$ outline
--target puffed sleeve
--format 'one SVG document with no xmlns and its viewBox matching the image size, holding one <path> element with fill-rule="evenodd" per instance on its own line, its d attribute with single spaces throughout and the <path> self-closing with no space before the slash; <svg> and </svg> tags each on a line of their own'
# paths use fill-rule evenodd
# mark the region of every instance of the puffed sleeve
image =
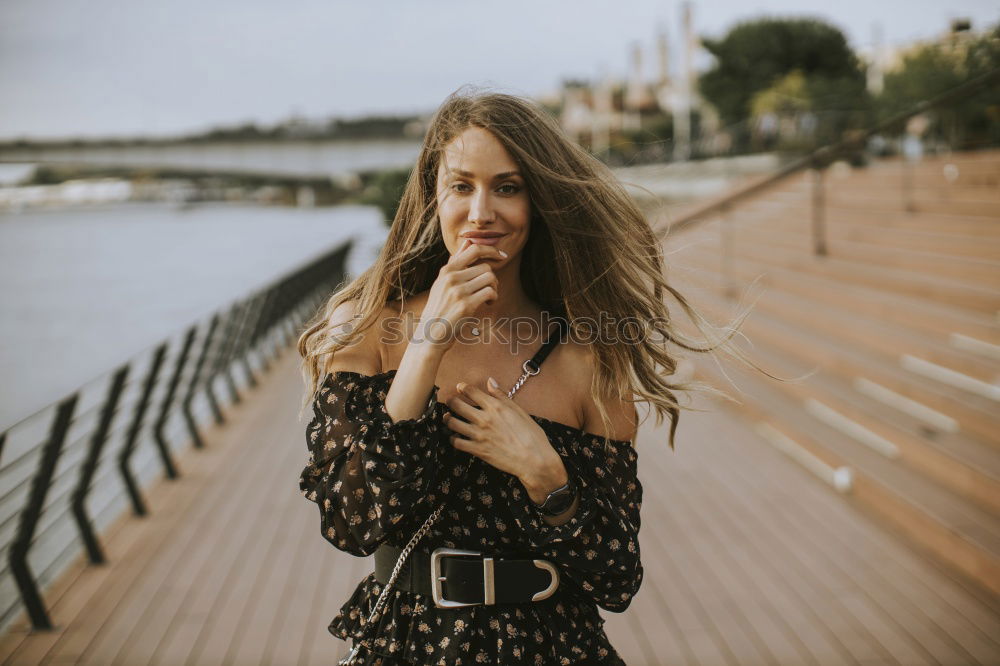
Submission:
<svg viewBox="0 0 1000 666">
<path fill-rule="evenodd" d="M 567 472 L 576 483 L 579 497 L 577 510 L 569 521 L 555 527 L 546 523 L 519 482 L 512 487 L 515 521 L 530 548 L 558 565 L 561 584 L 571 585 L 575 591 L 611 612 L 624 612 L 639 589 L 643 578 L 638 537 L 643 487 L 637 477 L 637 453 L 630 442 L 611 440 L 611 446 L 606 452 L 603 438 L 581 431 L 571 455 L 561 455 Z"/>
<path fill-rule="evenodd" d="M 394 531 L 408 526 L 404 518 L 417 514 L 436 478 L 440 467 L 437 463 L 439 426 L 435 414 L 438 386 L 433 387 L 422 413 L 416 418 L 393 422 L 385 407 L 385 399 L 396 370 L 372 375 L 340 370 L 328 376 L 312 405 L 314 417 L 307 427 L 308 463 L 302 471 L 299 483 L 301 494 L 319 505 L 323 537 L 339 549 L 357 556 L 368 556 Z"/>
</svg>

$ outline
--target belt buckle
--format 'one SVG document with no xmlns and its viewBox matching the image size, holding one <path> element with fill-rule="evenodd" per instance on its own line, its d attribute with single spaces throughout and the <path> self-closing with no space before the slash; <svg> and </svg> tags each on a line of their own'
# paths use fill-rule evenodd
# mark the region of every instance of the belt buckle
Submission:
<svg viewBox="0 0 1000 666">
<path fill-rule="evenodd" d="M 484 577 L 484 602 L 461 602 L 445 599 L 443 594 L 442 583 L 447 577 L 441 575 L 442 558 L 450 556 L 482 556 L 481 552 L 468 550 L 440 547 L 432 551 L 430 566 L 432 579 L 431 583 L 432 595 L 435 605 L 440 608 L 452 608 L 484 604 L 493 606 L 495 597 L 493 570 L 493 557 L 483 557 Z"/>
<path fill-rule="evenodd" d="M 447 578 L 441 575 L 442 559 L 448 556 L 482 556 L 481 552 L 477 551 L 440 547 L 432 551 L 430 565 L 432 579 L 431 584 L 432 595 L 435 605 L 440 608 L 452 608 L 476 605 L 495 605 L 494 564 L 494 557 L 483 557 L 484 602 L 461 602 L 444 599 L 442 587 L 442 581 Z M 551 579 L 549 586 L 545 589 L 533 595 L 531 601 L 539 601 L 551 597 L 557 588 L 560 582 L 559 572 L 551 561 L 540 559 L 533 560 L 535 566 L 550 573 Z"/>
</svg>

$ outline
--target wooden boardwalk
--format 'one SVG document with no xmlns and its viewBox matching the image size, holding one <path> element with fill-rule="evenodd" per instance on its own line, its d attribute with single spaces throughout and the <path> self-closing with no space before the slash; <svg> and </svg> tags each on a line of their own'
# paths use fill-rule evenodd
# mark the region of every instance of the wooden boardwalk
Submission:
<svg viewBox="0 0 1000 666">
<path fill-rule="evenodd" d="M 625 614 L 603 613 L 611 640 L 629 664 L 1000 664 L 1000 600 L 922 555 L 879 527 L 768 444 L 720 404 L 709 413 L 683 412 L 674 453 L 666 445 L 666 423 L 655 429 L 651 420 L 640 430 L 638 449 L 644 496 L 640 545 L 646 574 L 642 588 Z M 317 508 L 298 493 L 298 475 L 307 458 L 303 423 L 295 419 L 303 390 L 294 352 L 288 351 L 243 402 L 229 409 L 229 425 L 207 431 L 205 451 L 189 450 L 179 462 L 182 478 L 162 482 L 148 493 L 150 516 L 141 520 L 126 515 L 105 536 L 108 566 L 73 568 L 45 595 L 56 630 L 31 634 L 20 621 L 0 642 L 0 663 L 124 665 L 229 664 L 330 665 L 344 654 L 344 644 L 325 629 L 355 584 L 372 569 L 372 561 L 340 553 L 320 537 Z"/>
</svg>

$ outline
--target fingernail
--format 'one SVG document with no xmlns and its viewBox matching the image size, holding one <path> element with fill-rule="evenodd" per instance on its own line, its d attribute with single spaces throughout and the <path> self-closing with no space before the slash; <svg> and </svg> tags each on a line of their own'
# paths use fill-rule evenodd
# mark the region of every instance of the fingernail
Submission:
<svg viewBox="0 0 1000 666">
<path fill-rule="evenodd" d="M 488 381 L 490 386 L 494 389 L 498 389 L 499 387 L 498 383 L 491 377 L 489 377 Z"/>
<path fill-rule="evenodd" d="M 498 251 L 501 255 L 502 257 L 507 258 L 508 256 L 508 255 L 505 251 L 501 250 L 498 249 Z"/>
</svg>

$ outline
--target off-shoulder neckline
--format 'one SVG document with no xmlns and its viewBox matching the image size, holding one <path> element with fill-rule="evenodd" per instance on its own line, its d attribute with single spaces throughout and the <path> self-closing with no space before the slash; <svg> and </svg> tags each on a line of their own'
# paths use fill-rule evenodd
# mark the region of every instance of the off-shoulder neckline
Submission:
<svg viewBox="0 0 1000 666">
<path fill-rule="evenodd" d="M 529 412 L 528 415 L 537 421 L 561 427 L 587 437 L 603 440 L 604 436 L 589 432 L 577 427 L 564 423 L 533 414 Z M 371 375 L 367 375 L 359 372 L 345 370 L 341 370 L 333 372 L 328 372 L 324 378 L 324 384 L 332 377 L 336 374 L 347 374 L 360 377 L 371 378 L 380 375 L 396 374 L 396 368 Z M 633 446 L 632 440 L 619 440 L 612 438 L 607 438 L 611 444 Z M 435 401 L 437 405 L 447 407 L 447 403 L 439 401 Z M 436 384 L 434 388 L 439 388 Z"/>
</svg>

